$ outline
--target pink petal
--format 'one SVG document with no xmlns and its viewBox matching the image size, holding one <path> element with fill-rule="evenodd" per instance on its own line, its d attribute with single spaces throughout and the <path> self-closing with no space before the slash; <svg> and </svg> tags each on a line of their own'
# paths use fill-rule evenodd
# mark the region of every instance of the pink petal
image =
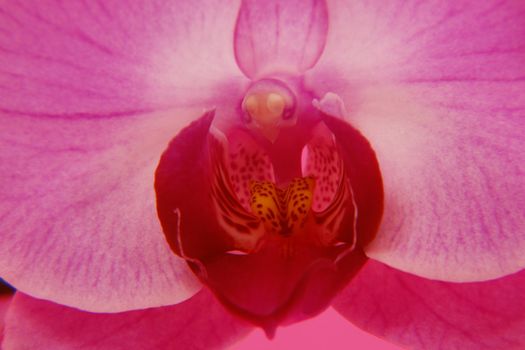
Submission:
<svg viewBox="0 0 525 350">
<path fill-rule="evenodd" d="M 5 316 L 6 314 L 12 299 L 12 295 L 2 294 L 0 294 L 0 349 L 2 349 L 2 343 L 4 335 L 4 326 Z"/>
<path fill-rule="evenodd" d="M 188 298 L 200 287 L 184 262 L 172 253 L 165 241 L 156 215 L 153 185 L 154 170 L 165 145 L 186 119 L 195 115 L 186 110 L 176 110 L 169 113 L 158 113 L 112 119 L 58 119 L 27 117 L 0 116 L 3 126 L 0 139 L 0 172 L 3 180 L 0 186 L 1 237 L 0 254 L 0 266 L 4 278 L 23 292 L 42 298 L 88 310 L 106 312 L 172 304 Z"/>
<path fill-rule="evenodd" d="M 183 261 L 174 256 L 165 243 L 155 211 L 153 184 L 154 169 L 163 149 L 181 127 L 200 114 L 202 107 L 213 104 L 236 88 L 217 89 L 219 82 L 226 84 L 242 76 L 235 63 L 231 46 L 237 7 L 211 1 L 206 3 L 147 1 L 124 4 L 120 2 L 40 1 L 28 5 L 23 2 L 5 1 L 0 6 L 0 151 L 0 274 L 22 291 L 34 296 L 93 311 L 118 311 L 177 303 L 191 296 L 199 286 Z M 196 103 L 199 107 L 193 111 L 179 107 Z"/>
<path fill-rule="evenodd" d="M 236 65 L 231 46 L 238 4 L 225 5 L 219 0 L 196 2 L 183 1 L 141 0 L 129 4 L 116 1 L 98 1 L 94 2 L 45 0 L 29 4 L 15 1 L 3 1 L 0 7 L 0 91 L 1 97 L 0 110 L 6 113 L 69 117 L 83 115 L 102 117 L 136 114 L 158 108 L 202 103 L 218 95 L 218 85 L 242 76 Z"/>
<path fill-rule="evenodd" d="M 301 73 L 315 65 L 324 49 L 328 27 L 328 17 L 326 4 L 324 0 L 263 1 L 249 0 L 242 3 L 237 21 L 235 32 L 235 57 L 240 68 L 247 76 L 253 79 L 268 73 L 282 72 L 291 73 Z"/>
<path fill-rule="evenodd" d="M 330 91 L 342 96 L 348 110 L 347 119 L 367 137 L 377 154 L 385 184 L 385 212 L 382 226 L 377 238 L 367 249 L 368 255 L 389 265 L 425 277 L 454 281 L 470 281 L 490 279 L 520 270 L 525 266 L 525 181 L 525 140 L 523 133 L 525 122 L 525 5 L 518 1 L 495 1 L 427 2 L 405 1 L 372 4 L 362 1 L 332 3 L 330 10 L 332 31 L 323 57 L 311 73 L 309 82 L 320 97 Z"/>
<path fill-rule="evenodd" d="M 100 350 L 135 349 L 209 349 L 224 348 L 246 334 L 250 328 L 229 314 L 218 304 L 210 293 L 203 291 L 183 303 L 173 306 L 112 314 L 95 314 L 81 311 L 20 294 L 15 297 L 6 319 L 6 329 L 3 350 L 46 349 L 66 350 L 83 348 Z"/>
<path fill-rule="evenodd" d="M 492 281 L 468 283 L 451 283 L 428 280 L 393 269 L 381 263 L 370 260 L 358 275 L 334 303 L 335 308 L 356 325 L 367 331 L 409 348 L 430 350 L 447 349 L 478 350 L 521 349 L 525 348 L 525 305 L 523 301 L 523 291 L 525 287 L 525 270 L 515 274 Z"/>
</svg>

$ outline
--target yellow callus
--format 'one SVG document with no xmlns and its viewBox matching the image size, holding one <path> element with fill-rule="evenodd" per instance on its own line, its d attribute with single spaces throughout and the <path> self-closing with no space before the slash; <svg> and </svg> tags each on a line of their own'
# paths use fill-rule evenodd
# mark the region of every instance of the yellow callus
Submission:
<svg viewBox="0 0 525 350">
<path fill-rule="evenodd" d="M 294 235 L 303 228 L 311 209 L 315 184 L 315 179 L 310 176 L 305 178 L 296 178 L 284 189 L 278 188 L 274 183 L 267 181 L 252 181 L 250 188 L 251 199 L 250 203 L 252 211 L 264 224 L 267 231 L 271 232 L 284 236 L 290 236 Z"/>
</svg>

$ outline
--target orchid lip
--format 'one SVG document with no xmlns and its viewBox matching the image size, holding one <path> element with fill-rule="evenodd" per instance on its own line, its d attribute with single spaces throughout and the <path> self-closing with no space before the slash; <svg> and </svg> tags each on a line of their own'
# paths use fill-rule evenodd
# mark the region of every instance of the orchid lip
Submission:
<svg viewBox="0 0 525 350">
<path fill-rule="evenodd" d="M 305 146 L 301 155 L 303 177 L 297 177 L 284 184 L 277 185 L 274 179 L 271 163 L 265 160 L 264 150 L 251 149 L 241 145 L 238 151 L 228 151 L 228 138 L 216 128 L 210 136 L 211 166 L 213 170 L 212 193 L 217 219 L 220 225 L 233 239 L 235 251 L 249 253 L 258 252 L 268 239 L 282 239 L 283 255 L 293 254 L 295 245 L 306 239 L 317 245 L 326 247 L 342 241 L 338 236 L 342 220 L 346 215 L 357 216 L 353 194 L 339 156 L 333 135 L 328 134 L 327 128 L 321 125 L 316 128 L 318 135 L 310 143 Z M 355 245 L 355 235 L 348 244 L 352 250 Z M 266 164 L 267 171 L 261 167 L 256 170 L 255 165 Z M 249 134 L 243 136 L 249 139 Z"/>
<path fill-rule="evenodd" d="M 209 112 L 175 137 L 162 157 L 156 173 L 157 210 L 165 235 L 174 253 L 185 259 L 195 274 L 218 298 L 232 312 L 271 332 L 277 325 L 312 316 L 325 308 L 338 290 L 344 286 L 367 260 L 361 248 L 375 235 L 381 207 L 381 184 L 373 154 L 360 134 L 340 120 L 324 115 L 304 100 L 298 111 L 297 125 L 281 129 L 281 134 L 274 143 L 266 140 L 255 130 L 239 124 L 223 129 L 212 125 L 215 112 Z M 247 92 L 264 91 L 261 87 L 282 87 L 282 82 L 266 81 L 255 85 Z M 377 200 L 373 203 L 363 202 L 369 192 Z M 356 141 L 350 144 L 344 139 L 348 136 Z M 366 176 L 357 175 L 363 168 Z M 272 194 L 264 197 L 262 190 Z M 319 270 L 312 266 L 326 266 Z M 347 165 L 356 163 L 355 169 Z M 276 220 L 267 220 L 273 215 Z"/>
</svg>

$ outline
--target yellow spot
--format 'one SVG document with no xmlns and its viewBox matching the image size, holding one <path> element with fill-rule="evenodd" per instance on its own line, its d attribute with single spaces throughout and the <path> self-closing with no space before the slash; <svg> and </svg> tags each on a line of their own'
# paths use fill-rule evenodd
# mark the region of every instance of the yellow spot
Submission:
<svg viewBox="0 0 525 350">
<path fill-rule="evenodd" d="M 315 179 L 311 176 L 306 178 L 297 178 L 292 181 L 288 188 L 286 201 L 287 203 L 287 220 L 292 231 L 295 231 L 303 227 L 311 208 L 313 199 L 313 194 L 315 186 Z"/>
<path fill-rule="evenodd" d="M 260 218 L 263 222 L 267 231 L 276 233 L 282 231 L 281 212 L 280 203 L 281 191 L 276 187 L 274 183 L 267 181 L 252 181 L 250 185 L 250 190 L 251 196 L 250 205 L 253 213 Z"/>
<path fill-rule="evenodd" d="M 279 234 L 285 236 L 292 236 L 302 229 L 310 213 L 315 185 L 315 180 L 311 177 L 305 178 L 296 178 L 284 189 L 278 189 L 274 183 L 266 181 L 259 182 L 254 180 L 250 186 L 251 199 L 250 203 L 252 211 L 264 224 L 267 231 Z"/>
</svg>

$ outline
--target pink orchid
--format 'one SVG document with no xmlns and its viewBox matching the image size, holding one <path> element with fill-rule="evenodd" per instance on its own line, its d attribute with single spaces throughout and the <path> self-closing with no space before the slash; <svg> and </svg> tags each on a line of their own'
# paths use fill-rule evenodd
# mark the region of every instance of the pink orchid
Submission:
<svg viewBox="0 0 525 350">
<path fill-rule="evenodd" d="M 525 157 L 525 3 L 521 1 L 326 1 L 322 0 L 258 1 L 138 1 L 132 2 L 36 1 L 31 4 L 12 0 L 0 3 L 0 240 L 0 276 L 17 288 L 0 331 L 3 349 L 221 348 L 231 345 L 256 325 L 272 336 L 277 327 L 313 317 L 331 306 L 364 330 L 411 349 L 523 349 L 525 345 L 525 307 L 521 292 L 525 286 L 525 184 L 523 180 Z"/>
</svg>

